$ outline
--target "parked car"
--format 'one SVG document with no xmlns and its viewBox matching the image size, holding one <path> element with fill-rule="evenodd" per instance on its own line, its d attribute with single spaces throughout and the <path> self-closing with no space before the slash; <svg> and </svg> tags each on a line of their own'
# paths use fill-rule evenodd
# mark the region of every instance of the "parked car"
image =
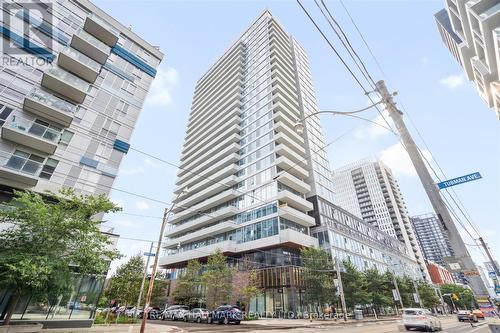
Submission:
<svg viewBox="0 0 500 333">
<path fill-rule="evenodd" d="M 407 308 L 409 309 L 404 309 L 402 317 L 403 324 L 406 330 L 415 329 L 429 331 L 433 332 L 437 330 L 442 330 L 442 325 L 440 320 L 427 309 L 419 308 Z"/>
<path fill-rule="evenodd" d="M 207 321 L 209 313 L 209 310 L 202 308 L 193 308 L 192 310 L 185 314 L 184 319 L 184 321 L 188 322 L 192 321 L 195 322 L 195 321 L 199 323 L 203 321 Z"/>
<path fill-rule="evenodd" d="M 189 308 L 187 306 L 181 305 L 172 305 L 165 309 L 165 310 L 162 315 L 162 319 L 165 320 L 182 320 L 184 319 L 184 315 L 189 312 Z"/>
<path fill-rule="evenodd" d="M 135 317 L 136 313 L 138 312 L 135 307 L 126 307 L 123 312 L 123 314 L 124 314 L 128 317 Z"/>
<path fill-rule="evenodd" d="M 484 313 L 480 310 L 478 309 L 476 309 L 472 311 L 472 314 L 478 319 L 485 319 L 485 317 Z"/>
<path fill-rule="evenodd" d="M 469 321 L 476 322 L 479 320 L 477 318 L 471 311 L 467 310 L 459 310 L 457 313 L 457 318 L 459 322 L 465 321 Z"/>
<path fill-rule="evenodd" d="M 232 323 L 239 324 L 243 319 L 243 313 L 238 307 L 230 305 L 225 305 L 219 307 L 213 311 L 208 314 L 207 323 L 212 323 L 227 324 Z"/>
<path fill-rule="evenodd" d="M 162 319 L 162 314 L 163 312 L 161 308 L 157 307 L 150 307 L 149 311 L 148 312 L 148 319 L 156 320 L 157 319 Z M 144 311 L 141 309 L 138 313 L 138 318 L 142 319 L 144 315 Z"/>
</svg>

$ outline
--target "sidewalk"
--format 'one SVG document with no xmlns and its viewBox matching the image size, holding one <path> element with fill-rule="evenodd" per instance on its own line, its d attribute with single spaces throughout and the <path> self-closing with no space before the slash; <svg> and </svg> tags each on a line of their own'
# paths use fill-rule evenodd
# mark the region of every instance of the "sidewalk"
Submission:
<svg viewBox="0 0 500 333">
<path fill-rule="evenodd" d="M 90 328 L 75 328 L 53 329 L 45 329 L 41 332 L 52 333 L 107 333 L 111 332 L 130 333 L 136 333 L 140 331 L 140 324 L 134 324 L 132 325 L 128 324 L 121 324 L 117 325 L 95 325 Z M 161 325 L 150 323 L 148 323 L 146 329 L 146 333 L 180 333 L 185 331 L 174 326 Z"/>
<path fill-rule="evenodd" d="M 311 321 L 307 319 L 290 319 L 268 318 L 262 318 L 257 320 L 245 321 L 241 322 L 242 325 L 252 325 L 273 326 L 277 326 L 289 328 L 302 328 L 307 327 L 330 326 L 334 326 L 351 325 L 368 323 L 383 322 L 394 322 L 402 319 L 399 316 L 389 317 L 384 317 L 377 319 L 371 317 L 360 320 L 356 320 L 350 319 L 346 321 L 340 319 L 336 320 L 329 319 L 325 320 L 319 319 L 314 319 Z M 449 320 L 457 320 L 454 316 L 452 317 L 440 316 L 440 318 L 443 322 L 447 322 Z"/>
</svg>

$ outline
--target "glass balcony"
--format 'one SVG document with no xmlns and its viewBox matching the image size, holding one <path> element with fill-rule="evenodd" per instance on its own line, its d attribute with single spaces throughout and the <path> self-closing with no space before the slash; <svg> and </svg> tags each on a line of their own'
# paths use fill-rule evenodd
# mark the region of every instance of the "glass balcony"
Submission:
<svg viewBox="0 0 500 333">
<path fill-rule="evenodd" d="M 84 25 L 84 29 L 91 34 L 96 37 L 107 45 L 111 46 L 115 45 L 118 40 L 119 34 L 120 34 L 119 30 L 113 27 L 107 22 L 94 14 L 90 14 L 86 19 Z"/>
<path fill-rule="evenodd" d="M 74 74 L 91 83 L 95 82 L 101 68 L 101 64 L 80 52 L 70 47 L 68 47 L 58 54 L 58 65 Z"/>
<path fill-rule="evenodd" d="M 13 153 L 0 156 L 0 176 L 3 180 L 2 182 L 15 187 L 26 188 L 35 186 L 38 181 L 38 176 L 43 166 L 44 158 L 36 155 L 30 154 L 21 151 L 17 151 Z"/>
<path fill-rule="evenodd" d="M 37 88 L 34 88 L 25 98 L 23 108 L 28 111 L 45 119 L 53 121 L 66 127 L 70 125 L 73 119 L 73 116 L 77 111 L 79 107 L 50 93 Z"/>
<path fill-rule="evenodd" d="M 66 97 L 74 101 L 79 104 L 83 103 L 90 85 L 86 82 L 78 77 L 60 68 L 56 67 L 53 67 L 44 72 L 42 79 L 41 85 Z"/>
<path fill-rule="evenodd" d="M 61 134 L 61 130 L 43 121 L 39 120 L 35 121 L 20 117 L 18 114 L 14 114 L 9 121 L 6 122 L 2 128 L 2 132 L 1 134 L 2 138 L 37 150 L 48 154 L 52 154 L 55 152 Z"/>
<path fill-rule="evenodd" d="M 105 63 L 110 53 L 111 48 L 107 45 L 84 30 L 80 30 L 73 35 L 70 46 L 75 49 L 81 52 L 101 64 Z"/>
</svg>

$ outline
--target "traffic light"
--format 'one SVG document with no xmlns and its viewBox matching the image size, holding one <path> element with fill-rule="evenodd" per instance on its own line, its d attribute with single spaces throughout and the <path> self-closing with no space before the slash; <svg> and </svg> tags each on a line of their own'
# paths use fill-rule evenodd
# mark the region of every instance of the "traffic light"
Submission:
<svg viewBox="0 0 500 333">
<path fill-rule="evenodd" d="M 451 297 L 453 300 L 458 301 L 459 300 L 459 296 L 457 294 L 453 293 L 451 296 Z"/>
</svg>

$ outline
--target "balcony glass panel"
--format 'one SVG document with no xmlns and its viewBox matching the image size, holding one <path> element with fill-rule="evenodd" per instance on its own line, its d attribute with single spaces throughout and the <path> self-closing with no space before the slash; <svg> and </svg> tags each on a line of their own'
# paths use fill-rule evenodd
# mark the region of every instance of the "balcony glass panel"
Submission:
<svg viewBox="0 0 500 333">
<path fill-rule="evenodd" d="M 87 92 L 89 85 L 88 83 L 74 75 L 66 71 L 56 67 L 51 68 L 46 72 L 69 84 L 73 86 L 82 91 Z"/>
<path fill-rule="evenodd" d="M 109 53 L 111 49 L 110 47 L 98 39 L 87 32 L 83 30 L 81 30 L 76 33 L 76 35 L 88 43 L 104 52 L 105 53 Z"/>
<path fill-rule="evenodd" d="M 95 71 L 95 72 L 99 72 L 101 67 L 101 64 L 100 64 L 94 60 L 80 52 L 70 47 L 67 47 L 61 52 L 76 60 Z"/>
<path fill-rule="evenodd" d="M 27 97 L 45 105 L 56 108 L 63 111 L 70 113 L 76 113 L 78 109 L 78 106 L 71 103 L 55 96 L 47 92 L 40 89 L 35 88 L 29 93 Z"/>
<path fill-rule="evenodd" d="M 11 120 L 6 126 L 22 131 L 26 132 L 32 135 L 37 136 L 44 139 L 52 142 L 57 143 L 61 134 L 61 129 L 60 129 L 40 120 L 36 120 L 34 121 L 23 118 L 17 115 L 14 115 Z"/>
<path fill-rule="evenodd" d="M 109 31 L 116 36 L 119 36 L 120 33 L 119 30 L 110 25 L 109 23 L 105 21 L 100 17 L 96 15 L 92 14 L 88 16 L 94 21 L 98 23 L 104 27 Z"/>
</svg>

